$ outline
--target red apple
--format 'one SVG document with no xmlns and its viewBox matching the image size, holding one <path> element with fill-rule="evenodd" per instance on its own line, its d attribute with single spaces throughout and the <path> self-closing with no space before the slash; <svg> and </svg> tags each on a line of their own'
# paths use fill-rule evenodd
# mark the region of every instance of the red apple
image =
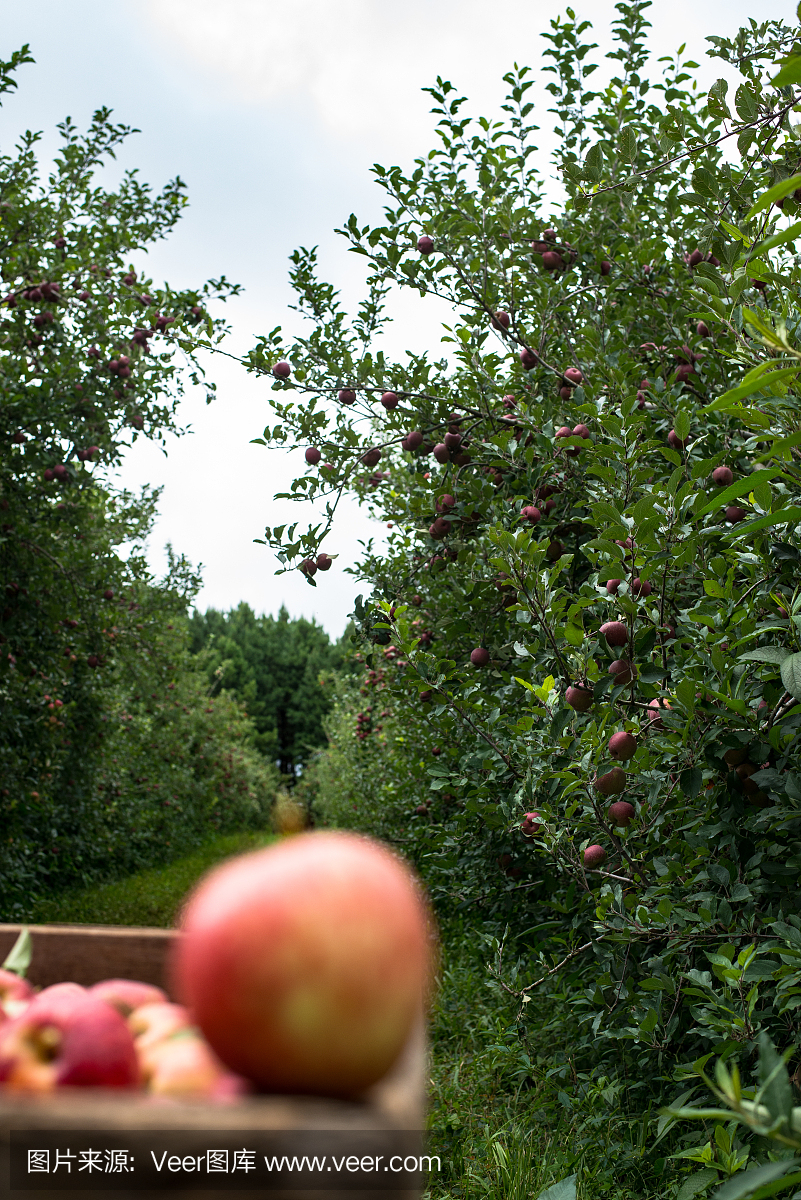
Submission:
<svg viewBox="0 0 801 1200">
<path fill-rule="evenodd" d="M 537 811 L 525 814 L 520 826 L 522 832 L 527 836 L 534 836 L 540 831 L 540 815 Z"/>
<path fill-rule="evenodd" d="M 381 450 L 377 448 L 372 448 L 361 456 L 361 462 L 366 466 L 371 468 L 377 465 L 381 458 Z"/>
<path fill-rule="evenodd" d="M 584 866 L 590 869 L 600 867 L 606 860 L 607 855 L 605 850 L 602 846 L 595 844 L 586 848 L 583 856 Z"/>
<path fill-rule="evenodd" d="M 564 370 L 564 379 L 571 385 L 576 386 L 583 382 L 583 374 L 579 368 L 571 367 Z"/>
<path fill-rule="evenodd" d="M 679 438 L 674 429 L 671 429 L 667 438 L 669 445 L 674 449 L 680 451 L 685 449 L 688 444 L 688 439 L 683 440 Z"/>
<path fill-rule="evenodd" d="M 546 558 L 552 562 L 557 562 L 565 552 L 565 546 L 559 540 L 550 541 L 546 550 Z"/>
<path fill-rule="evenodd" d="M 317 568 L 322 571 L 327 571 L 332 567 L 333 560 L 327 553 L 323 552 L 317 556 L 316 563 Z"/>
<path fill-rule="evenodd" d="M 558 252 L 549 250 L 543 253 L 542 257 L 543 265 L 546 271 L 557 271 L 563 267 L 563 260 Z"/>
<path fill-rule="evenodd" d="M 427 234 L 420 237 L 417 243 L 417 248 L 420 253 L 425 256 L 431 254 L 434 248 L 434 242 Z"/>
<path fill-rule="evenodd" d="M 608 674 L 615 676 L 615 686 L 622 686 L 631 682 L 634 677 L 633 665 L 628 660 L 615 660 L 610 665 L 608 669 Z"/>
<path fill-rule="evenodd" d="M 603 276 L 608 276 L 611 272 L 611 263 L 607 260 L 603 260 L 600 264 L 600 274 Z"/>
<path fill-rule="evenodd" d="M 670 709 L 671 705 L 667 700 L 661 699 L 654 699 L 649 702 L 648 709 L 648 716 L 655 729 L 659 729 L 664 728 L 660 713 L 660 709 Z"/>
<path fill-rule="evenodd" d="M 391 391 L 384 392 L 380 399 L 381 404 L 388 410 L 392 410 L 397 407 L 399 400 L 397 394 Z"/>
<path fill-rule="evenodd" d="M 305 452 L 305 459 L 308 464 L 314 466 L 318 464 L 321 461 L 322 455 L 320 450 L 314 447 L 308 447 Z"/>
<path fill-rule="evenodd" d="M 699 249 L 695 249 L 689 256 L 687 260 L 688 265 L 692 268 L 696 266 L 703 261 L 704 255 Z"/>
<path fill-rule="evenodd" d="M 497 328 L 507 330 L 509 327 L 511 319 L 509 313 L 500 309 L 499 311 L 495 312 L 492 321 L 493 325 Z"/>
<path fill-rule="evenodd" d="M 14 1091 L 48 1092 L 60 1086 L 123 1088 L 135 1088 L 139 1081 L 139 1071 L 132 1036 L 123 1019 L 114 1008 L 79 988 L 79 994 L 63 992 L 64 984 L 44 991 L 34 998 L 21 1015 L 0 1028 L 0 1081 Z"/>
<path fill-rule="evenodd" d="M 617 595 L 619 587 L 622 581 L 621 579 L 611 579 L 606 582 L 606 590 L 611 595 Z"/>
<path fill-rule="evenodd" d="M 567 704 L 576 711 L 581 712 L 585 712 L 589 710 L 594 701 L 593 692 L 579 684 L 568 686 L 565 696 Z"/>
<path fill-rule="evenodd" d="M 167 1003 L 167 997 L 161 988 L 138 981 L 126 979 L 108 979 L 94 985 L 89 990 L 89 994 L 114 1007 L 122 1016 L 127 1017 L 135 1010 L 146 1004 Z"/>
<path fill-rule="evenodd" d="M 609 806 L 608 813 L 609 819 L 615 826 L 622 827 L 627 827 L 636 814 L 634 806 L 625 801 L 616 801 Z"/>
<path fill-rule="evenodd" d="M 278 379 L 287 379 L 291 373 L 291 369 L 290 364 L 285 361 L 280 361 L 275 363 L 272 369 L 273 375 Z"/>
<path fill-rule="evenodd" d="M 747 511 L 741 507 L 732 505 L 727 507 L 725 510 L 725 519 L 732 524 L 741 522 L 748 516 Z"/>
<path fill-rule="evenodd" d="M 622 730 L 613 734 L 609 740 L 608 745 L 608 750 L 611 758 L 623 761 L 630 759 L 635 754 L 637 745 L 636 740 L 630 732 Z"/>
<path fill-rule="evenodd" d="M 306 558 L 300 563 L 299 568 L 302 573 L 311 578 L 317 571 L 317 566 L 314 560 L 310 558 Z"/>
<path fill-rule="evenodd" d="M 433 454 L 436 461 L 443 465 L 450 461 L 450 453 L 447 446 L 443 443 L 437 443 L 433 449 Z"/>
<path fill-rule="evenodd" d="M 710 330 L 704 321 L 698 321 L 696 328 L 697 333 L 699 337 L 704 338 L 710 337 Z"/>
<path fill-rule="evenodd" d="M 401 443 L 402 449 L 412 452 L 418 449 L 423 443 L 424 439 L 422 433 L 416 430 L 413 430 L 406 434 Z"/>
<path fill-rule="evenodd" d="M 622 646 L 626 644 L 628 639 L 628 631 L 626 626 L 623 622 L 617 621 L 611 621 L 603 624 L 600 629 L 600 633 L 605 637 L 608 645 L 616 647 Z"/>
<path fill-rule="evenodd" d="M 537 366 L 539 359 L 537 354 L 529 348 L 523 348 L 519 354 L 519 358 L 522 365 L 526 370 L 530 370 Z"/>
<path fill-rule="evenodd" d="M 717 486 L 724 487 L 730 486 L 734 480 L 733 473 L 728 466 L 722 465 L 715 468 L 712 473 L 712 477 L 713 481 Z"/>
<path fill-rule="evenodd" d="M 109 588 L 104 590 L 103 595 L 103 600 L 110 601 L 114 599 L 114 593 L 113 589 Z"/>
<path fill-rule="evenodd" d="M 438 540 L 447 536 L 451 530 L 451 523 L 443 517 L 437 517 L 429 528 L 429 534 L 432 539 Z"/>
<path fill-rule="evenodd" d="M 541 511 L 535 506 L 530 505 L 522 507 L 520 517 L 531 524 L 537 524 L 541 518 Z"/>
<path fill-rule="evenodd" d="M 485 667 L 490 661 L 490 655 L 488 649 L 481 647 L 477 647 L 472 650 L 470 656 L 471 663 L 477 667 Z"/>
<path fill-rule="evenodd" d="M 340 403 L 347 405 L 354 404 L 357 398 L 356 393 L 353 389 L 343 388 L 338 391 L 338 399 Z"/>
<path fill-rule="evenodd" d="M 430 977 L 431 955 L 427 913 L 419 888 L 409 869 L 386 848 L 358 834 L 328 831 L 299 834 L 219 867 L 201 884 L 185 910 L 182 938 L 175 943 L 172 970 L 176 986 L 216 1054 L 228 1067 L 269 1091 L 356 1096 L 387 1073 L 403 1048 L 422 1009 Z"/>
<path fill-rule="evenodd" d="M 652 591 L 652 585 L 648 580 L 643 580 L 639 577 L 635 577 L 632 581 L 631 586 L 632 595 L 646 597 L 650 595 Z"/>
<path fill-rule="evenodd" d="M 572 432 L 572 436 L 584 439 L 590 439 L 590 432 L 586 424 L 580 423 L 573 428 Z"/>
<path fill-rule="evenodd" d="M 143 1080 L 149 1094 L 163 1096 L 220 1098 L 244 1094 L 251 1089 L 248 1081 L 232 1072 L 227 1071 L 203 1037 L 193 1031 L 184 1031 L 160 1042 L 148 1056 L 147 1073 L 143 1072 Z"/>
<path fill-rule="evenodd" d="M 0 1023 L 6 1018 L 15 1018 L 23 1012 L 35 995 L 33 990 L 28 982 L 13 972 L 0 968 Z"/>
<path fill-rule="evenodd" d="M 622 793 L 625 787 L 626 775 L 622 768 L 618 767 L 614 767 L 611 771 L 597 778 L 595 782 L 596 789 L 603 795 L 612 795 Z"/>
</svg>

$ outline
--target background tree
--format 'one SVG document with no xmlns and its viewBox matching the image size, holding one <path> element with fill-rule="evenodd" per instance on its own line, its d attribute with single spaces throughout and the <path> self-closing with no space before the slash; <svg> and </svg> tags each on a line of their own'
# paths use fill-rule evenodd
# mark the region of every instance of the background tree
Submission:
<svg viewBox="0 0 801 1200">
<path fill-rule="evenodd" d="M 204 662 L 214 694 L 226 689 L 244 703 L 257 731 L 256 745 L 267 760 L 277 763 L 280 773 L 293 781 L 314 749 L 326 743 L 322 722 L 332 703 L 332 673 L 342 662 L 342 647 L 331 643 L 323 628 L 302 618 L 291 620 L 283 605 L 277 617 L 256 616 L 245 602 L 225 614 L 211 608 L 202 614 L 195 610 L 190 621 L 191 648 L 196 654 L 205 649 Z"/>
<path fill-rule="evenodd" d="M 175 413 L 185 382 L 205 386 L 196 351 L 201 344 L 214 344 L 225 332 L 225 323 L 208 315 L 205 304 L 237 290 L 222 279 L 182 293 L 156 286 L 130 265 L 130 258 L 170 232 L 186 204 L 185 187 L 178 178 L 156 194 L 130 170 L 114 191 L 100 186 L 95 175 L 133 130 L 113 123 L 109 109 L 100 109 L 83 136 L 68 118 L 60 127 L 62 143 L 50 173 L 43 181 L 36 153 L 39 134 L 25 133 L 15 151 L 0 157 L 0 265 L 5 293 L 0 310 L 0 779 L 2 911 L 18 914 L 38 890 L 76 882 L 169 853 L 173 839 L 178 844 L 221 821 L 264 820 L 271 772 L 260 769 L 257 800 L 221 818 L 217 800 L 186 777 L 175 790 L 147 769 L 155 790 L 119 800 L 120 775 L 135 792 L 141 764 L 106 756 L 115 713 L 127 728 L 141 719 L 139 756 L 154 733 L 148 709 L 186 664 L 183 637 L 176 631 L 199 580 L 182 559 L 174 559 L 168 578 L 158 583 L 147 570 L 140 546 L 152 523 L 158 493 L 146 488 L 139 496 L 114 489 L 107 474 L 134 440 L 178 432 Z M 26 46 L 0 67 L 0 91 L 12 90 L 18 68 L 32 61 Z M 174 745 L 163 727 L 157 739 L 168 759 L 177 752 Z M 220 754 L 235 746 L 217 728 L 212 734 Z M 196 706 L 208 704 L 202 686 L 186 684 Z"/>
</svg>

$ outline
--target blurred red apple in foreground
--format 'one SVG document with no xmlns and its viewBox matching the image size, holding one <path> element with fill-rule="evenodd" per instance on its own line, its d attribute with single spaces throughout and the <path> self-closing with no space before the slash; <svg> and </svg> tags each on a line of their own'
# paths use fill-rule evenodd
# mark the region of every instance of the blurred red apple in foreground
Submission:
<svg viewBox="0 0 801 1200">
<path fill-rule="evenodd" d="M 430 950 L 426 906 L 411 871 L 390 851 L 364 837 L 339 831 L 301 834 L 221 866 L 203 882 L 189 902 L 171 966 L 176 987 L 215 1052 L 227 1066 L 268 1091 L 355 1096 L 382 1077 L 397 1059 L 421 1011 L 430 975 Z"/>
</svg>

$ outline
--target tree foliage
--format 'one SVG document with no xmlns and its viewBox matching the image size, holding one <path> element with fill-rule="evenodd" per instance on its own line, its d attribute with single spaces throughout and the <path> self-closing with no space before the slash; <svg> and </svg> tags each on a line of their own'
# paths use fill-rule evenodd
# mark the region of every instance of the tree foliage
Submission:
<svg viewBox="0 0 801 1200">
<path fill-rule="evenodd" d="M 131 442 L 177 432 L 176 409 L 186 382 L 205 386 L 197 348 L 220 339 L 226 325 L 208 315 L 206 305 L 237 290 L 223 279 L 186 292 L 156 286 L 129 261 L 172 230 L 187 202 L 180 178 L 156 193 L 130 170 L 111 191 L 98 183 L 98 173 L 133 131 L 100 109 L 83 135 L 68 118 L 60 126 L 61 146 L 48 176 L 42 177 L 35 133 L 24 133 L 14 151 L 0 156 L 0 266 L 5 294 L 0 305 L 0 870 L 3 912 L 22 912 L 38 889 L 80 881 L 161 856 L 170 844 L 232 819 L 215 788 L 187 775 L 173 789 L 176 737 L 211 741 L 221 754 L 234 750 L 220 723 L 200 717 L 192 737 L 174 721 L 156 720 L 151 701 L 176 685 L 202 714 L 207 702 L 201 678 L 174 682 L 186 663 L 185 636 L 176 631 L 199 580 L 184 559 L 174 558 L 165 581 L 152 579 L 140 548 L 153 519 L 158 493 L 146 488 L 139 496 L 114 488 L 108 475 Z M 254 760 L 246 772 L 259 797 L 238 809 L 235 819 L 263 819 L 271 775 Z M 26 46 L 0 67 L 0 89 L 16 87 L 15 72 L 31 59 Z M 227 721 L 242 721 L 229 705 Z"/>
<path fill-rule="evenodd" d="M 304 765 L 314 749 L 326 744 L 323 722 L 332 702 L 332 672 L 341 663 L 341 649 L 331 644 L 327 634 L 314 622 L 302 618 L 291 620 L 283 605 L 277 617 L 256 615 L 245 602 L 226 614 L 213 609 L 193 613 L 190 624 L 192 651 L 205 651 L 204 659 L 213 693 L 229 692 L 245 705 L 257 732 L 256 745 L 266 759 L 277 764 L 281 774 L 293 778 Z"/>
<path fill-rule="evenodd" d="M 318 279 L 313 249 L 293 254 L 291 276 L 309 332 L 286 342 L 280 329 L 261 339 L 245 362 L 252 372 L 273 373 L 275 425 L 264 430 L 263 442 L 320 450 L 319 461 L 297 475 L 288 496 L 323 506 L 321 521 L 265 531 L 284 568 L 304 571 L 311 585 L 338 498 L 350 490 L 393 526 L 386 555 L 368 550 L 357 569 L 371 590 L 355 612 L 366 647 L 366 688 L 383 669 L 395 721 L 374 741 L 343 717 L 339 742 L 357 777 L 362 763 L 372 817 L 420 861 L 440 902 L 479 906 L 527 934 L 519 959 L 498 941 L 494 971 L 521 1004 L 557 970 L 571 977 L 586 1048 L 611 1060 L 624 1046 L 649 1074 L 709 1050 L 740 1054 L 765 1026 L 783 1047 L 792 1037 L 801 976 L 790 949 L 801 923 L 796 881 L 801 863 L 799 500 L 798 304 L 801 165 L 798 88 L 770 83 L 798 33 L 776 21 L 752 23 L 731 42 L 715 36 L 710 52 L 743 74 L 733 98 L 722 79 L 705 96 L 695 86 L 696 63 L 676 54 L 648 78 L 645 3 L 618 3 L 608 79 L 596 85 L 588 25 L 568 10 L 544 35 L 564 199 L 553 201 L 536 145 L 528 67 L 513 67 L 501 118 L 472 118 L 465 99 L 443 78 L 431 89 L 439 143 L 412 168 L 374 168 L 386 196 L 384 223 L 369 227 L 351 216 L 341 232 L 368 267 L 368 297 L 350 320 L 332 287 Z M 449 305 L 441 359 L 425 348 L 396 362 L 381 347 L 385 295 L 401 287 Z M 628 761 L 615 760 L 608 745 L 615 730 L 632 734 L 636 749 Z M 586 712 L 567 702 L 570 687 L 585 693 Z"/>
</svg>

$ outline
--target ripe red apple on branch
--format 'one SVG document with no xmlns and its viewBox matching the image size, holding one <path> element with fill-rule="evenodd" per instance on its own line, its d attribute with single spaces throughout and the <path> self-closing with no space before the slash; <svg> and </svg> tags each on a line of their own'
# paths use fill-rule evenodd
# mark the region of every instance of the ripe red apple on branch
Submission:
<svg viewBox="0 0 801 1200">
<path fill-rule="evenodd" d="M 427 911 L 419 887 L 408 868 L 385 847 L 363 837 L 339 831 L 301 834 L 221 866 L 204 881 L 189 901 L 171 967 L 176 987 L 216 1054 L 229 1068 L 269 1091 L 355 1096 L 383 1076 L 397 1058 L 422 1010 L 429 981 L 431 955 Z"/>
</svg>

